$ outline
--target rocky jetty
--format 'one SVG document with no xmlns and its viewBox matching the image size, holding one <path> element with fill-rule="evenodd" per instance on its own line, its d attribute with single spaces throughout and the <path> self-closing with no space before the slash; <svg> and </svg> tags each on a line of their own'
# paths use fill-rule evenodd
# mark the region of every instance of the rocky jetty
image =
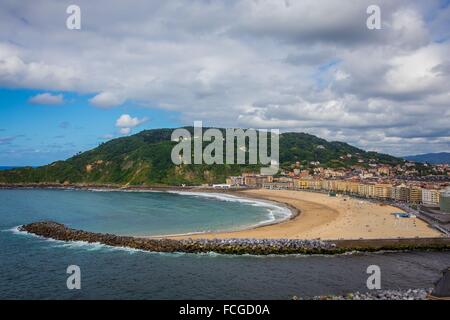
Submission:
<svg viewBox="0 0 450 320">
<path fill-rule="evenodd" d="M 248 254 L 259 255 L 282 254 L 337 254 L 356 251 L 369 252 L 388 250 L 450 250 L 450 238 L 379 239 L 339 240 L 326 241 L 318 240 L 284 239 L 191 239 L 183 240 L 143 238 L 91 232 L 69 228 L 57 222 L 46 221 L 28 224 L 20 227 L 19 230 L 28 232 L 42 237 L 65 241 L 84 241 L 90 243 L 99 243 L 112 246 L 133 248 L 147 251 L 162 252 L 172 252 L 201 253 L 214 252 L 222 254 Z"/>
<path fill-rule="evenodd" d="M 91 232 L 69 228 L 62 224 L 50 221 L 32 223 L 21 226 L 18 230 L 28 232 L 42 237 L 65 241 L 84 241 L 90 243 L 99 243 L 112 246 L 120 247 L 124 247 L 156 252 L 172 252 L 201 253 L 214 252 L 224 254 L 253 254 L 258 255 L 281 254 L 333 254 L 336 249 L 334 243 L 317 240 L 264 239 L 192 239 L 182 240 L 160 239 L 152 239 Z"/>
<path fill-rule="evenodd" d="M 430 293 L 431 293 L 432 289 L 409 289 L 407 290 L 378 290 L 362 293 L 358 292 L 352 293 L 345 295 L 339 295 L 317 296 L 308 300 L 427 300 Z M 295 297 L 292 299 L 296 300 L 299 298 Z"/>
</svg>

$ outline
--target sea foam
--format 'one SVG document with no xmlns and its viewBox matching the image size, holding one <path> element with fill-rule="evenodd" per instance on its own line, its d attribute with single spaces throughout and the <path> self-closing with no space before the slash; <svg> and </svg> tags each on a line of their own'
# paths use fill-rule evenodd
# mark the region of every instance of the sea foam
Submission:
<svg viewBox="0 0 450 320">
<path fill-rule="evenodd" d="M 232 195 L 217 193 L 194 192 L 178 191 L 167 191 L 165 192 L 189 196 L 211 198 L 222 201 L 235 202 L 241 203 L 257 207 L 261 207 L 267 210 L 267 220 L 260 221 L 249 227 L 263 226 L 264 225 L 271 224 L 275 222 L 279 222 L 290 219 L 293 213 L 292 210 L 285 206 L 274 203 L 274 202 L 263 200 L 248 198 L 244 198 Z"/>
</svg>

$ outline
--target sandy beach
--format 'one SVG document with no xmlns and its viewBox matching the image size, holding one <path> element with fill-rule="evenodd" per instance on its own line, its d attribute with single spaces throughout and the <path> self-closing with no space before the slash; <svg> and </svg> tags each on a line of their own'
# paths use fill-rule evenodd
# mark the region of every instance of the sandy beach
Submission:
<svg viewBox="0 0 450 320">
<path fill-rule="evenodd" d="M 209 233 L 172 237 L 176 239 L 190 238 L 194 239 L 199 238 L 209 239 L 214 238 L 264 238 L 269 239 L 278 238 L 301 239 L 321 239 L 325 240 L 346 239 L 366 239 L 391 238 L 438 237 L 443 234 L 432 228 L 425 222 L 417 218 L 399 219 L 392 215 L 393 212 L 404 212 L 400 209 L 387 205 L 383 205 L 345 196 L 331 197 L 325 194 L 299 191 L 277 190 L 269 190 L 261 189 L 257 190 L 240 191 L 246 197 L 262 198 L 287 204 L 299 210 L 299 215 L 290 220 L 275 224 L 242 231 Z"/>
</svg>

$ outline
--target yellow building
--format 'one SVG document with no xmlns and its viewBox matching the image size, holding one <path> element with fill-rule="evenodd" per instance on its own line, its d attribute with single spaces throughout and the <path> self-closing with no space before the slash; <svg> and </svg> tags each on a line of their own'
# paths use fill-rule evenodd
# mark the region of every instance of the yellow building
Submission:
<svg viewBox="0 0 450 320">
<path fill-rule="evenodd" d="M 343 180 L 337 180 L 336 183 L 337 187 L 337 191 L 340 192 L 344 193 L 347 192 L 348 184 L 348 182 Z"/>
<path fill-rule="evenodd" d="M 294 179 L 294 188 L 299 189 L 309 189 L 309 179 Z"/>
<path fill-rule="evenodd" d="M 414 187 L 414 186 L 409 188 L 409 197 L 408 202 L 417 204 L 422 202 L 422 189 L 419 187 Z"/>
<path fill-rule="evenodd" d="M 368 197 L 373 198 L 375 195 L 375 188 L 373 184 L 359 184 L 358 187 L 358 195 L 365 197 Z"/>
<path fill-rule="evenodd" d="M 383 199 L 387 199 L 391 198 L 392 192 L 392 185 L 388 184 L 376 184 L 374 187 L 374 196 L 377 198 Z"/>
<path fill-rule="evenodd" d="M 338 181 L 334 180 L 329 180 L 328 183 L 328 191 L 330 191 L 337 192 L 338 190 Z"/>
<path fill-rule="evenodd" d="M 348 192 L 350 192 L 352 194 L 357 194 L 358 192 L 358 187 L 359 183 L 355 182 L 348 182 Z"/>
</svg>

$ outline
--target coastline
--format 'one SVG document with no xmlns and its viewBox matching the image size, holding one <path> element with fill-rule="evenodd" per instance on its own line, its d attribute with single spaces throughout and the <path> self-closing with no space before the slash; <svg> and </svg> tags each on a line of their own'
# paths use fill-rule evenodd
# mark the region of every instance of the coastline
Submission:
<svg viewBox="0 0 450 320">
<path fill-rule="evenodd" d="M 17 190 L 23 189 L 64 190 L 96 191 L 127 192 L 165 192 L 183 195 L 196 195 L 201 197 L 208 193 L 218 197 L 221 195 L 230 196 L 251 201 L 264 203 L 279 208 L 286 208 L 290 213 L 286 218 L 275 218 L 270 221 L 264 221 L 249 225 L 238 227 L 232 230 L 217 230 L 211 232 L 230 232 L 250 230 L 273 225 L 294 219 L 300 213 L 299 209 L 286 202 L 270 200 L 265 197 L 257 196 L 250 196 L 241 192 L 243 190 L 229 190 L 217 189 L 194 186 L 187 186 L 183 187 L 175 186 L 128 186 L 108 184 L 58 184 L 54 183 L 8 184 L 0 184 L 0 190 L 4 189 Z M 157 238 L 187 237 L 193 235 L 199 235 L 211 233 L 206 231 L 195 231 L 176 234 L 145 235 L 131 235 L 135 237 Z M 245 190 L 252 190 L 251 187 Z"/>
<path fill-rule="evenodd" d="M 301 191 L 256 189 L 236 190 L 219 190 L 208 188 L 190 187 L 146 186 L 92 185 L 84 184 L 72 185 L 50 184 L 18 184 L 16 185 L 0 185 L 0 189 L 16 189 L 27 188 L 92 190 L 99 189 L 115 191 L 169 192 L 182 193 L 208 193 L 229 195 L 250 200 L 260 200 L 288 208 L 291 212 L 291 217 L 284 219 L 278 219 L 269 222 L 230 231 L 196 232 L 173 235 L 147 235 L 139 236 L 140 238 L 181 240 L 186 239 L 225 239 L 238 238 L 271 239 L 310 239 L 333 240 L 420 238 L 430 238 L 443 237 L 442 233 L 434 229 L 425 222 L 419 219 L 396 219 L 391 213 L 404 211 L 396 207 L 376 202 L 344 196 L 332 197 L 319 193 Z"/>
<path fill-rule="evenodd" d="M 272 200 L 265 197 L 254 195 L 250 195 L 239 191 L 231 190 L 233 191 L 218 190 L 204 189 L 201 191 L 196 190 L 194 191 L 189 191 L 185 190 L 181 191 L 165 191 L 185 195 L 189 195 L 189 193 L 200 196 L 206 196 L 203 194 L 221 195 L 232 196 L 241 199 L 245 199 L 251 201 L 264 203 L 279 208 L 286 208 L 290 213 L 287 217 L 279 219 L 274 218 L 274 220 L 265 222 L 259 222 L 249 226 L 238 227 L 232 230 L 221 230 L 206 232 L 199 231 L 197 232 L 189 232 L 177 234 L 153 235 L 141 235 L 136 237 L 160 239 L 160 238 L 175 239 L 187 239 L 193 236 L 201 238 L 202 235 L 208 235 L 226 233 L 243 232 L 260 228 L 273 226 L 278 224 L 287 222 L 296 219 L 301 213 L 300 209 L 290 204 L 285 202 Z"/>
<path fill-rule="evenodd" d="M 194 234 L 150 236 L 147 238 L 194 239 L 220 239 L 243 238 L 266 239 L 310 239 L 333 240 L 419 238 L 432 238 L 444 236 L 441 232 L 434 229 L 425 222 L 419 219 L 407 219 L 399 220 L 391 214 L 395 212 L 403 212 L 403 210 L 393 206 L 353 198 L 346 196 L 330 197 L 324 194 L 299 191 L 257 189 L 233 192 L 239 196 L 274 201 L 296 209 L 297 213 L 291 219 L 268 225 L 264 225 L 249 229 L 224 232 L 211 232 Z"/>
</svg>

